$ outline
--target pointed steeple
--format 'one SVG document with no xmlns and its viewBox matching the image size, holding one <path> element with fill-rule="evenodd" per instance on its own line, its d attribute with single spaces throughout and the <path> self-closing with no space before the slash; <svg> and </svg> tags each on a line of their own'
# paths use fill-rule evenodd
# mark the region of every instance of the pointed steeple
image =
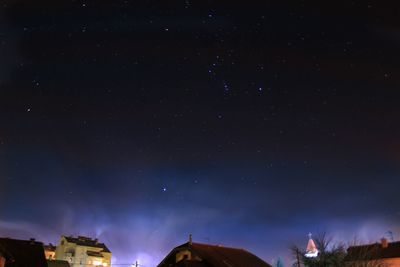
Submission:
<svg viewBox="0 0 400 267">
<path fill-rule="evenodd" d="M 309 238 L 306 250 L 306 252 L 305 256 L 308 257 L 317 257 L 319 252 L 315 244 L 315 243 L 312 238 L 312 234 L 310 233 L 308 234 Z"/>
</svg>

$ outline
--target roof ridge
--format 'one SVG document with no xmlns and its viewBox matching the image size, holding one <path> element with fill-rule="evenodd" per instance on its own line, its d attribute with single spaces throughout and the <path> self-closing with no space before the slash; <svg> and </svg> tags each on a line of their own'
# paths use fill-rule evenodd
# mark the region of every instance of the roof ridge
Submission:
<svg viewBox="0 0 400 267">
<path fill-rule="evenodd" d="M 194 242 L 190 245 L 198 245 L 205 246 L 216 247 L 230 249 L 239 250 L 248 251 L 242 248 L 236 247 L 231 247 L 223 245 L 217 244 L 207 244 Z M 183 245 L 185 245 L 184 243 Z"/>
</svg>

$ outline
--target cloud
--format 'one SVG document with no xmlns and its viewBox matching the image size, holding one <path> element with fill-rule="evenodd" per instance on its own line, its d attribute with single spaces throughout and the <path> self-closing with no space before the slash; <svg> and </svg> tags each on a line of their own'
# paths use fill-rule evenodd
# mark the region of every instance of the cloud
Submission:
<svg viewBox="0 0 400 267">
<path fill-rule="evenodd" d="M 53 231 L 41 226 L 42 225 L 20 221 L 12 221 L 0 220 L 0 230 L 3 236 L 22 239 L 34 238 L 40 241 L 44 240 L 48 240 L 49 237 L 56 235 Z"/>
</svg>

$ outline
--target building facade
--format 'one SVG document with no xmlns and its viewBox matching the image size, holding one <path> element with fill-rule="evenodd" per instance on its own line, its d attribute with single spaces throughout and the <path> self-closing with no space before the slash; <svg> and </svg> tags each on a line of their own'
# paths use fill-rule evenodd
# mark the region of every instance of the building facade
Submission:
<svg viewBox="0 0 400 267">
<path fill-rule="evenodd" d="M 82 236 L 74 237 L 61 236 L 60 242 L 56 249 L 55 256 L 57 260 L 63 260 L 68 261 L 71 267 L 111 267 L 111 258 L 112 254 L 109 250 L 104 243 L 100 243 L 97 239 L 91 239 L 91 238 Z"/>
</svg>

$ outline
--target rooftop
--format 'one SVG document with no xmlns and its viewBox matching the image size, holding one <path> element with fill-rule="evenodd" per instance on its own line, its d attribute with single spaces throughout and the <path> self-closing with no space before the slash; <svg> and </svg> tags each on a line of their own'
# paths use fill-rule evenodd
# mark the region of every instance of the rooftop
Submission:
<svg viewBox="0 0 400 267">
<path fill-rule="evenodd" d="M 102 248 L 104 253 L 105 252 L 111 253 L 104 243 L 102 243 L 98 242 L 98 239 L 93 239 L 88 237 L 80 236 L 76 237 L 68 236 L 64 236 L 67 241 L 67 242 L 76 244 L 80 246 L 86 246 L 91 247 Z"/>
<path fill-rule="evenodd" d="M 188 242 L 175 248 L 171 252 L 157 267 L 169 266 L 165 264 L 171 263 L 172 257 L 176 253 L 182 250 L 187 249 L 197 256 L 198 256 L 203 260 L 199 261 L 193 261 L 187 260 L 176 263 L 175 266 L 206 267 L 253 267 L 272 267 L 270 265 L 258 257 L 244 249 L 227 247 L 222 246 L 205 244 Z"/>
<path fill-rule="evenodd" d="M 346 259 L 350 261 L 359 260 L 371 260 L 389 258 L 400 258 L 400 242 L 387 242 L 385 247 L 382 243 L 367 244 L 369 245 L 352 246 L 347 249 L 348 254 Z"/>
<path fill-rule="evenodd" d="M 44 252 L 43 243 L 37 242 L 33 239 L 29 240 L 21 240 L 6 238 L 0 238 L 0 250 L 1 254 L 5 256 L 6 260 L 6 267 L 24 267 L 28 266 L 41 267 L 47 267 L 47 263 Z"/>
</svg>

